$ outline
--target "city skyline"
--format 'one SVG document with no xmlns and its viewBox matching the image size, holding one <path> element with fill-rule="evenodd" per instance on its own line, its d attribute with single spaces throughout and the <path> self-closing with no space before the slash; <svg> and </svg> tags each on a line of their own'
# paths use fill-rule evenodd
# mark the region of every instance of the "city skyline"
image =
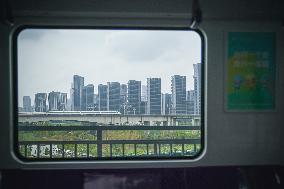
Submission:
<svg viewBox="0 0 284 189">
<path fill-rule="evenodd" d="M 153 77 L 160 77 L 162 81 L 161 85 L 163 93 L 171 93 L 170 82 L 172 75 L 183 75 L 187 76 L 187 89 L 193 89 L 193 64 L 201 61 L 201 40 L 197 33 L 190 31 L 161 31 L 95 30 L 68 30 L 46 29 L 28 29 L 21 32 L 18 38 L 18 98 L 19 106 L 22 106 L 22 100 L 23 96 L 30 96 L 33 103 L 34 101 L 34 93 L 41 92 L 59 91 L 67 94 L 70 99 L 70 79 L 75 75 L 80 75 L 85 78 L 85 84 L 107 84 L 107 82 L 117 82 L 126 84 L 130 78 L 133 80 L 141 81 L 141 85 L 146 85 L 147 81 L 146 78 Z M 95 86 L 95 93 L 99 92 Z"/>
<path fill-rule="evenodd" d="M 141 81 L 129 80 L 127 84 L 122 84 L 118 82 L 108 82 L 107 85 L 99 84 L 98 87 L 98 93 L 96 94 L 94 90 L 95 86 L 92 84 L 84 84 L 85 77 L 74 75 L 70 91 L 71 100 L 67 98 L 67 93 L 56 92 L 54 91 L 48 93 L 35 93 L 35 100 L 34 109 L 36 112 L 55 111 L 116 111 L 125 114 L 171 114 L 175 115 L 182 114 L 188 114 L 193 110 L 195 114 L 200 114 L 200 75 L 201 63 L 193 64 L 195 72 L 193 77 L 195 85 L 194 90 L 186 90 L 186 76 L 176 75 L 172 75 L 171 86 L 171 94 L 161 92 L 161 78 L 147 78 L 146 95 L 147 101 L 141 99 L 145 94 L 142 93 L 143 87 Z M 22 108 L 25 111 L 30 108 L 30 96 L 25 96 L 22 101 L 27 104 Z M 187 97 L 187 93 L 193 93 Z M 71 104 L 67 104 L 67 102 L 71 102 Z"/>
<path fill-rule="evenodd" d="M 99 86 L 108 86 L 108 83 L 119 83 L 121 87 L 122 86 L 129 86 L 128 85 L 130 81 L 136 81 L 138 80 L 129 79 L 127 83 L 122 83 L 118 81 L 111 81 L 104 83 L 100 83 L 96 85 L 95 85 L 92 83 L 85 83 L 87 85 L 83 85 L 84 83 L 84 81 L 82 85 L 82 90 L 87 87 L 91 85 L 94 87 L 94 94 L 97 95 L 99 94 Z M 72 99 L 70 92 L 74 89 L 72 88 L 73 84 L 71 81 L 71 87 L 70 87 L 68 92 L 67 92 L 60 90 L 53 90 L 45 92 L 41 91 L 39 91 L 35 92 L 32 96 L 26 95 L 24 95 L 22 99 L 19 100 L 23 102 L 23 98 L 26 97 L 33 98 L 34 100 L 34 95 L 41 93 L 45 93 L 47 94 L 55 92 L 67 94 L 67 99 Z M 146 85 L 141 85 L 142 81 L 137 81 L 140 82 L 141 101 L 143 101 L 142 99 L 143 95 L 142 91 L 144 86 L 147 87 L 147 82 L 146 83 Z M 161 94 L 172 94 L 172 89 L 170 88 L 170 91 L 164 92 L 161 89 Z M 146 80 L 151 78 L 155 78 L 161 79 L 160 77 L 148 77 L 150 78 L 146 78 Z M 78 76 L 84 79 L 85 81 L 85 77 L 77 75 L 72 75 L 74 76 Z M 171 79 L 173 76 L 181 76 L 176 74 L 172 76 L 171 75 Z M 195 89 L 187 89 L 186 87 L 186 91 L 193 90 Z M 35 102 L 31 100 L 31 104 L 33 104 Z M 171 83 L 169 83 L 169 85 L 171 88 Z M 182 77 L 186 77 L 187 79 L 187 75 Z M 18 107 L 22 107 L 24 106 L 20 106 Z M 127 95 L 128 93 L 128 91 L 127 91 Z M 162 84 L 162 79 L 161 81 Z M 128 90 L 128 87 L 127 88 L 127 89 Z"/>
<path fill-rule="evenodd" d="M 149 77 L 144 80 L 146 80 L 145 85 L 142 81 L 138 80 L 130 79 L 125 83 L 123 83 L 119 81 L 108 81 L 105 83 L 99 83 L 96 85 L 92 83 L 88 83 L 84 82 L 82 83 L 86 83 L 86 86 L 82 85 L 84 87 L 86 87 L 88 85 L 93 85 L 94 87 L 94 93 L 98 95 L 99 91 L 98 90 L 99 85 L 103 85 L 107 86 L 109 82 L 110 83 L 115 82 L 120 83 L 120 85 L 127 85 L 129 81 L 133 81 L 132 80 L 141 82 L 141 91 L 142 93 L 143 86 L 147 86 L 147 79 L 150 78 L 160 78 L 161 80 L 161 85 L 163 82 L 161 78 L 162 77 Z M 29 96 L 32 99 L 31 102 L 34 102 L 34 96 L 35 94 L 40 93 L 44 93 L 49 94 L 47 93 L 54 92 L 67 93 L 67 99 L 71 99 L 70 90 L 72 90 L 72 88 L 73 82 L 70 82 L 70 86 L 71 86 L 68 91 L 59 90 L 43 91 L 37 91 L 31 96 L 27 95 L 23 95 L 19 102 L 22 101 L 23 97 Z M 175 74 L 170 77 L 170 82 L 168 87 L 169 89 L 169 91 L 165 91 L 161 86 L 161 94 L 170 94 L 172 93 L 171 84 L 172 81 L 171 80 L 173 76 L 180 76 L 177 74 Z M 193 87 L 188 89 L 186 86 L 186 91 L 193 90 L 194 90 L 194 86 L 191 86 Z M 81 76 L 85 82 L 86 77 L 80 75 Z M 193 74 L 193 76 L 189 77 L 194 81 Z M 187 81 L 188 76 L 185 76 Z M 72 75 L 75 76 L 79 76 L 77 75 Z M 21 105 L 20 104 L 20 103 L 17 104 Z M 22 106 L 18 106 L 21 107 L 23 107 Z M 143 97 L 142 95 L 141 97 Z"/>
</svg>

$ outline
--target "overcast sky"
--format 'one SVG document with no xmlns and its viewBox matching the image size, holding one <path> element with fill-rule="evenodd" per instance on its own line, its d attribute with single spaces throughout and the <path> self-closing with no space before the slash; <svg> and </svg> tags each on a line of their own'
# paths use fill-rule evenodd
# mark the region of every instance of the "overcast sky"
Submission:
<svg viewBox="0 0 284 189">
<path fill-rule="evenodd" d="M 193 64 L 201 62 L 201 40 L 197 33 L 189 31 L 172 31 L 120 30 L 69 30 L 47 29 L 28 29 L 21 32 L 18 37 L 18 74 L 19 106 L 22 106 L 22 102 L 23 96 L 31 96 L 33 106 L 35 93 L 42 92 L 47 93 L 53 91 L 66 92 L 70 97 L 70 89 L 73 77 L 76 74 L 84 77 L 85 81 L 85 85 L 90 84 L 95 84 L 95 93 L 97 93 L 97 84 L 105 84 L 109 81 L 117 81 L 121 83 L 127 83 L 130 79 L 142 81 L 142 85 L 146 85 L 147 78 L 152 77 L 160 77 L 162 84 L 162 92 L 171 92 L 171 85 L 170 80 L 172 75 L 185 75 L 187 78 L 187 90 L 193 89 Z"/>
</svg>

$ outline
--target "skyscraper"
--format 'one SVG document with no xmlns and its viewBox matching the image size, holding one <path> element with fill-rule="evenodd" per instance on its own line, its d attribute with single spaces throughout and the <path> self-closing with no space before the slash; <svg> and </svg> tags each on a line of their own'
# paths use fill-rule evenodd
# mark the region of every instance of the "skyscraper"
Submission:
<svg viewBox="0 0 284 189">
<path fill-rule="evenodd" d="M 194 70 L 194 76 L 193 74 L 194 82 L 194 98 L 195 96 L 194 105 L 194 114 L 198 114 L 198 116 L 201 112 L 201 63 L 196 63 L 198 64 L 193 64 Z"/>
<path fill-rule="evenodd" d="M 194 114 L 194 103 L 195 99 L 194 94 L 194 90 L 189 90 L 191 91 L 187 91 L 187 97 L 186 104 L 187 114 Z"/>
<path fill-rule="evenodd" d="M 161 78 L 147 78 L 147 114 L 161 114 Z"/>
<path fill-rule="evenodd" d="M 75 111 L 80 111 L 81 109 L 81 101 L 82 89 L 84 85 L 84 77 L 82 77 L 78 75 L 74 75 L 73 78 L 73 89 L 74 93 L 73 98 L 73 104 L 72 102 L 74 110 Z"/>
<path fill-rule="evenodd" d="M 72 110 L 71 105 L 72 107 L 72 102 L 71 98 L 68 98 L 67 100 L 66 109 L 67 111 L 71 111 Z"/>
<path fill-rule="evenodd" d="M 64 93 L 56 92 L 53 91 L 49 93 L 48 96 L 49 111 L 65 111 L 67 108 L 67 93 Z"/>
<path fill-rule="evenodd" d="M 94 110 L 97 111 L 99 110 L 99 98 L 98 94 L 94 94 Z"/>
<path fill-rule="evenodd" d="M 23 96 L 23 111 L 26 112 L 31 112 L 32 110 L 31 104 L 31 100 L 30 96 Z"/>
<path fill-rule="evenodd" d="M 108 89 L 107 85 L 105 85 L 99 84 L 98 87 L 98 101 L 99 111 L 107 111 L 107 87 Z"/>
<path fill-rule="evenodd" d="M 46 112 L 47 110 L 46 104 L 47 94 L 45 93 L 36 93 L 35 96 L 35 111 L 38 112 Z"/>
<path fill-rule="evenodd" d="M 67 110 L 67 93 L 60 93 L 60 102 L 59 109 L 60 111 L 64 111 Z"/>
<path fill-rule="evenodd" d="M 165 115 L 169 115 L 171 112 L 171 94 L 165 93 L 167 94 L 162 94 L 162 114 Z"/>
<path fill-rule="evenodd" d="M 172 114 L 176 115 L 177 114 L 186 114 L 186 76 L 175 75 L 171 77 L 171 82 L 172 100 Z"/>
<path fill-rule="evenodd" d="M 107 85 L 107 110 L 110 111 L 120 111 L 120 83 L 118 82 L 108 82 Z"/>
<path fill-rule="evenodd" d="M 128 97 L 129 113 L 132 114 L 140 114 L 141 96 L 141 81 L 131 80 L 129 80 L 128 83 Z"/>
<path fill-rule="evenodd" d="M 74 84 L 72 81 L 71 85 L 70 94 L 70 100 L 69 98 L 70 102 L 70 110 L 73 111 L 74 111 Z"/>
<path fill-rule="evenodd" d="M 53 91 L 49 93 L 48 96 L 49 111 L 57 111 L 59 108 L 59 103 L 60 99 L 59 101 L 60 97 L 60 92 L 55 92 Z"/>
<path fill-rule="evenodd" d="M 141 101 L 147 101 L 147 85 L 142 85 L 141 90 L 142 88 L 141 93 Z"/>
<path fill-rule="evenodd" d="M 120 111 L 122 114 L 126 113 L 127 99 L 127 85 L 125 84 L 121 84 L 120 87 Z"/>
<path fill-rule="evenodd" d="M 81 110 L 84 111 L 90 111 L 94 110 L 94 86 L 93 84 L 89 84 L 89 85 L 83 87 L 82 89 L 81 106 Z"/>
<path fill-rule="evenodd" d="M 140 106 L 140 114 L 147 114 L 147 101 L 141 101 Z"/>
<path fill-rule="evenodd" d="M 140 110 L 140 114 L 147 114 L 147 85 L 142 85 L 141 88 L 141 99 Z"/>
</svg>

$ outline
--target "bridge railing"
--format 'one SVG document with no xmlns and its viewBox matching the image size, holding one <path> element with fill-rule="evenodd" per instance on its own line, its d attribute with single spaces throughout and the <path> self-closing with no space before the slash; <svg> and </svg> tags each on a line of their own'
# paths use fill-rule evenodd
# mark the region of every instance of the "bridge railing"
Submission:
<svg viewBox="0 0 284 189">
<path fill-rule="evenodd" d="M 103 131 L 194 131 L 192 130 L 200 131 L 200 126 L 111 126 L 113 125 L 105 126 L 40 126 L 27 125 L 23 126 L 19 126 L 18 129 L 19 133 L 22 132 L 47 131 L 90 131 L 97 136 L 95 140 L 55 140 L 25 141 L 27 140 L 18 141 L 19 149 L 23 149 L 22 156 L 29 158 L 58 158 L 58 149 L 54 150 L 54 146 L 62 146 L 59 150 L 61 155 L 60 158 L 89 158 L 112 157 L 128 157 L 126 156 L 136 157 L 142 155 L 137 153 L 138 149 L 142 145 L 145 152 L 142 156 L 152 156 L 156 157 L 163 156 L 193 156 L 198 150 L 197 148 L 200 144 L 200 137 L 191 138 L 165 139 L 134 139 L 130 140 L 114 139 L 106 139 L 103 135 Z M 78 153 L 78 145 L 82 145 L 86 146 L 86 153 L 82 154 Z M 129 154 L 125 148 L 131 144 L 133 148 L 133 153 Z M 114 151 L 118 144 L 121 148 L 121 152 L 118 156 Z M 41 156 L 42 147 L 43 145 L 48 152 L 49 153 Z M 103 152 L 104 146 L 108 146 L 108 153 L 107 157 Z M 165 144 L 169 150 L 166 153 L 161 150 Z M 189 144 L 193 147 L 190 151 L 184 147 Z M 68 145 L 73 145 L 73 151 L 67 150 Z M 34 150 L 34 152 L 32 156 L 29 151 L 32 146 Z M 89 152 L 94 150 L 94 145 L 95 147 L 96 154 L 91 153 Z M 180 150 L 176 150 L 175 145 L 180 146 Z"/>
</svg>

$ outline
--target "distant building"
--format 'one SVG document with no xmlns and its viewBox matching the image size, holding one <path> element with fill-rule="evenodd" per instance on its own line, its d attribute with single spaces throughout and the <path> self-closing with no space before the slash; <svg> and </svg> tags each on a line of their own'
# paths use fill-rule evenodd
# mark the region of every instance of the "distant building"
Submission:
<svg viewBox="0 0 284 189">
<path fill-rule="evenodd" d="M 176 115 L 179 114 L 186 114 L 186 76 L 174 75 L 173 77 L 172 75 L 171 82 L 172 100 L 172 114 Z"/>
<path fill-rule="evenodd" d="M 195 99 L 194 92 L 195 94 L 194 90 L 189 90 L 191 91 L 187 91 L 187 97 L 186 104 L 187 114 L 194 114 L 194 103 Z"/>
<path fill-rule="evenodd" d="M 141 97 L 140 110 L 140 114 L 147 114 L 147 85 L 141 85 Z"/>
<path fill-rule="evenodd" d="M 122 114 L 126 113 L 125 111 L 127 104 L 127 85 L 125 84 L 121 84 L 120 87 L 120 111 Z"/>
<path fill-rule="evenodd" d="M 94 106 L 94 85 L 92 84 L 88 84 L 90 85 L 85 86 L 82 88 L 81 99 L 81 111 L 93 111 L 95 107 Z"/>
<path fill-rule="evenodd" d="M 142 115 L 147 114 L 147 101 L 141 101 L 140 106 L 140 114 L 144 114 Z"/>
<path fill-rule="evenodd" d="M 99 85 L 98 86 L 98 105 L 99 111 L 107 111 L 107 90 L 108 86 L 107 85 L 103 85 L 101 84 Z"/>
<path fill-rule="evenodd" d="M 194 105 L 194 114 L 199 114 L 197 115 L 201 114 L 201 63 L 196 63 L 198 64 L 193 64 L 194 70 L 194 76 L 193 74 L 194 82 L 194 98 L 195 96 Z"/>
<path fill-rule="evenodd" d="M 48 94 L 48 102 L 49 106 L 48 107 L 49 111 L 63 111 L 67 110 L 67 93 L 64 93 L 56 92 L 53 91 Z"/>
<path fill-rule="evenodd" d="M 25 112 L 23 107 L 18 107 L 18 112 Z"/>
<path fill-rule="evenodd" d="M 171 94 L 165 93 L 167 94 L 162 94 L 162 114 L 165 115 L 169 115 L 171 112 Z"/>
<path fill-rule="evenodd" d="M 74 111 L 74 85 L 72 81 L 71 85 L 70 94 L 70 110 L 73 111 Z"/>
<path fill-rule="evenodd" d="M 59 109 L 60 111 L 64 111 L 67 110 L 67 93 L 60 93 L 60 102 Z"/>
<path fill-rule="evenodd" d="M 67 111 L 71 111 L 72 109 L 71 110 L 72 102 L 71 98 L 67 98 L 67 102 L 66 109 Z"/>
<path fill-rule="evenodd" d="M 81 98 L 82 90 L 84 86 L 84 77 L 82 77 L 78 75 L 74 75 L 73 78 L 73 101 L 72 106 L 74 111 L 80 111 L 81 109 Z"/>
<path fill-rule="evenodd" d="M 120 111 L 120 83 L 118 82 L 108 82 L 107 85 L 107 110 L 110 111 Z"/>
<path fill-rule="evenodd" d="M 147 78 L 147 114 L 161 114 L 161 78 Z"/>
<path fill-rule="evenodd" d="M 129 113 L 132 114 L 140 114 L 141 96 L 141 81 L 131 80 L 129 80 L 128 83 L 128 97 Z"/>
<path fill-rule="evenodd" d="M 45 93 L 36 93 L 35 96 L 35 111 L 38 112 L 46 112 L 47 110 L 46 99 L 47 101 L 47 94 Z"/>
<path fill-rule="evenodd" d="M 60 93 L 61 92 L 55 92 L 53 91 L 49 93 L 48 96 L 48 102 L 49 106 L 48 107 L 49 111 L 57 111 L 59 109 Z"/>
<path fill-rule="evenodd" d="M 147 101 L 147 86 L 146 85 L 142 85 L 141 90 L 141 101 Z"/>
<path fill-rule="evenodd" d="M 26 112 L 31 112 L 32 111 L 31 100 L 30 96 L 23 96 L 23 111 Z"/>
<path fill-rule="evenodd" d="M 99 111 L 99 98 L 98 94 L 94 94 L 94 109 L 95 111 Z"/>
</svg>

